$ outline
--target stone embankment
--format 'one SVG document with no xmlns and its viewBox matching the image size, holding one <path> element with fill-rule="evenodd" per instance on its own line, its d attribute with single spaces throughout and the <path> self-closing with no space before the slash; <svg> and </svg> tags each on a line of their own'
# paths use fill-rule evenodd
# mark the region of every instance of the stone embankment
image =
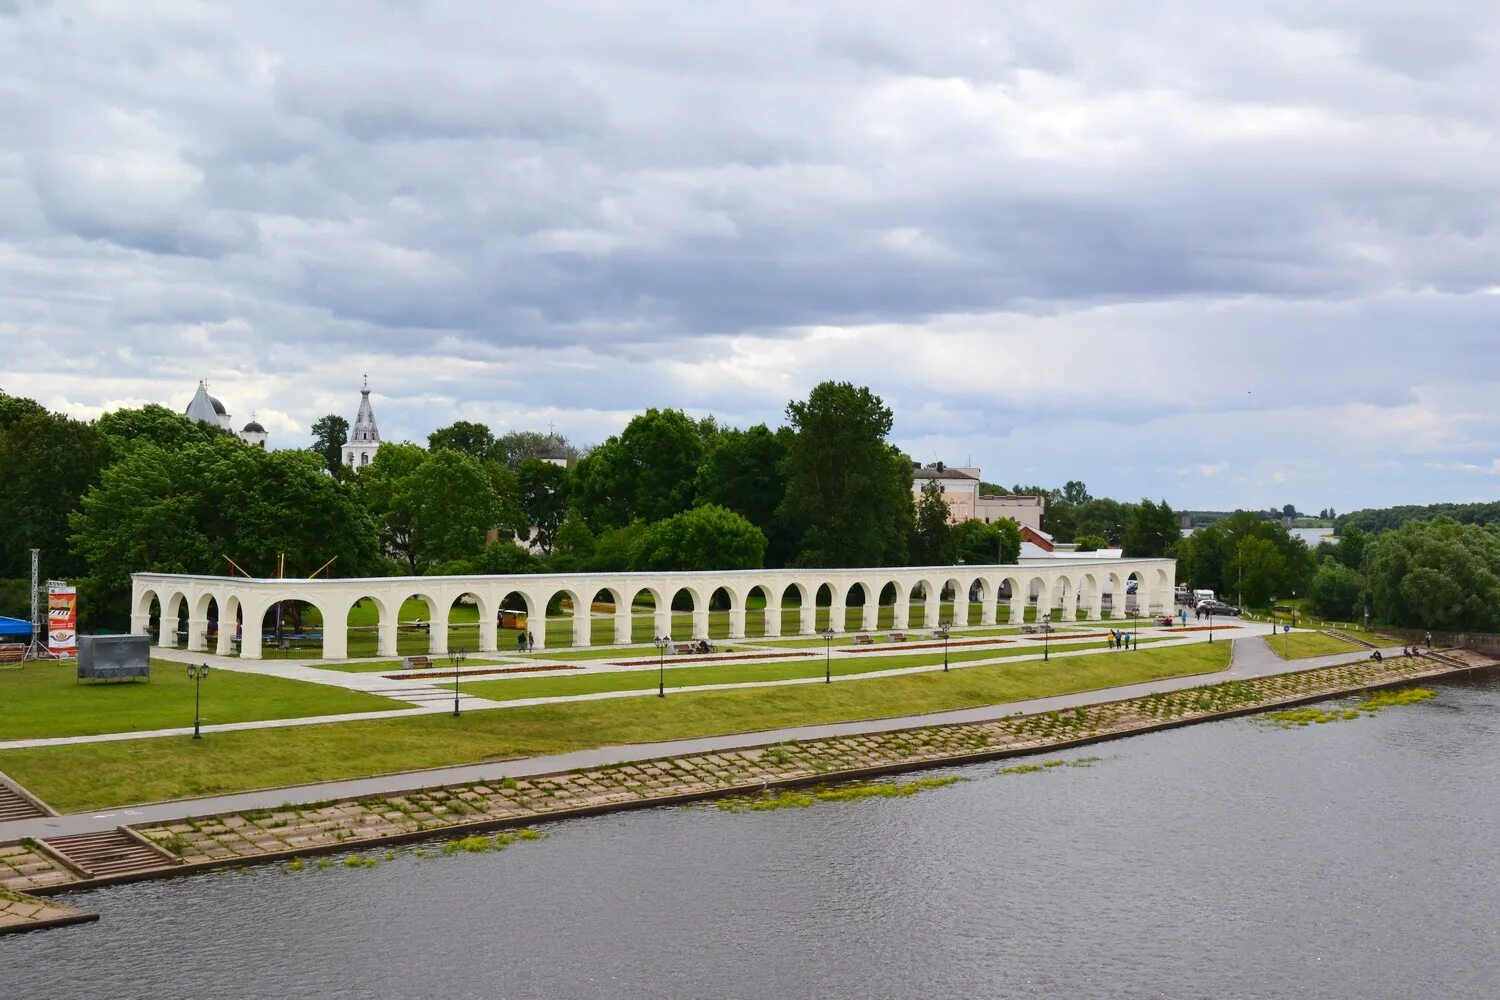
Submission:
<svg viewBox="0 0 1500 1000">
<path fill-rule="evenodd" d="M 485 830 L 622 809 L 678 803 L 783 786 L 814 784 L 937 765 L 952 765 L 1051 750 L 1403 684 L 1493 665 L 1491 658 L 1462 653 L 1442 657 L 1397 657 L 1213 684 L 1046 713 L 1009 716 L 998 720 L 747 747 L 740 750 L 643 761 L 536 777 L 412 791 L 395 795 L 187 818 L 175 823 L 118 828 L 121 842 L 103 865 L 62 840 L 0 846 L 0 887 L 43 895 L 85 886 L 189 872 Z"/>
</svg>

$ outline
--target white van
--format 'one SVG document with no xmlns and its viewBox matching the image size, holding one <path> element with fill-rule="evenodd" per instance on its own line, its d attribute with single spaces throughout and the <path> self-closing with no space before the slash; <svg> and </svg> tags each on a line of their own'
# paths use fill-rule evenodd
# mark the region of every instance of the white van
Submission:
<svg viewBox="0 0 1500 1000">
<path fill-rule="evenodd" d="M 1192 591 L 1192 604 L 1194 608 L 1206 601 L 1211 601 L 1215 600 L 1215 593 L 1211 590 L 1202 589 Z"/>
</svg>

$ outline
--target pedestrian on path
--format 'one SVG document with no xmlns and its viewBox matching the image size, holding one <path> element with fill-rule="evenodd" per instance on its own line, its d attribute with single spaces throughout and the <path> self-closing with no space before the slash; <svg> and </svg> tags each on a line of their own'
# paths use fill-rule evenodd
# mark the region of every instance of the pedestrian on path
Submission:
<svg viewBox="0 0 1500 1000">
<path fill-rule="evenodd" d="M 526 635 L 527 646 L 528 652 L 534 652 L 535 647 L 534 642 L 534 637 L 532 633 L 528 631 Z"/>
<path fill-rule="evenodd" d="M 1184 628 L 1186 624 L 1186 608 L 1179 608 L 1179 613 L 1181 624 Z"/>
</svg>

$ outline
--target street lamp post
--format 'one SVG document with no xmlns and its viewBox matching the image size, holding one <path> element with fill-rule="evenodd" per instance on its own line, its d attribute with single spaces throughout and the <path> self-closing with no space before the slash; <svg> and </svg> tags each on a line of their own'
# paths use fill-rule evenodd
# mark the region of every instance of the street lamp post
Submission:
<svg viewBox="0 0 1500 1000">
<path fill-rule="evenodd" d="M 1138 608 L 1131 614 L 1132 624 L 1131 650 L 1134 651 L 1138 649 L 1138 624 L 1140 613 Z"/>
<path fill-rule="evenodd" d="M 1211 644 L 1213 641 L 1213 612 L 1209 611 L 1207 615 L 1209 636 L 1208 640 Z"/>
<path fill-rule="evenodd" d="M 670 635 L 663 635 L 653 639 L 659 653 L 659 684 L 658 697 L 665 698 L 664 675 L 664 659 L 665 651 L 668 647 L 671 641 Z"/>
<path fill-rule="evenodd" d="M 825 683 L 831 683 L 831 641 L 836 631 L 830 626 L 822 630 L 821 634 L 825 641 Z"/>
<path fill-rule="evenodd" d="M 195 681 L 195 713 L 193 739 L 201 739 L 201 682 L 209 673 L 209 666 L 206 662 L 199 665 L 188 664 L 186 668 L 188 676 Z"/>
<path fill-rule="evenodd" d="M 949 672 L 949 640 L 951 628 L 951 622 L 940 624 L 938 632 L 943 641 L 944 655 L 943 668 L 944 672 Z"/>
<path fill-rule="evenodd" d="M 459 688 L 460 678 L 460 669 L 463 662 L 466 658 L 466 653 L 462 648 L 458 648 L 451 655 L 455 672 L 454 683 L 454 705 L 453 714 L 455 718 L 460 717 L 460 692 Z"/>
<path fill-rule="evenodd" d="M 1042 627 L 1044 636 L 1044 662 L 1050 661 L 1050 623 L 1051 615 L 1049 611 L 1041 616 Z"/>
</svg>

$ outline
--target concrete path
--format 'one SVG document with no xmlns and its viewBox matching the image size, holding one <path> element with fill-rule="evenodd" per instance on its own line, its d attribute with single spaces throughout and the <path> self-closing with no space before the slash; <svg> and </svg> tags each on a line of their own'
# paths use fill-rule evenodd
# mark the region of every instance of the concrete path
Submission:
<svg viewBox="0 0 1500 1000">
<path fill-rule="evenodd" d="M 107 830 L 124 823 L 167 822 L 190 816 L 371 795 L 384 796 L 417 788 L 536 775 L 681 754 L 723 751 L 778 742 L 883 732 L 924 726 L 989 721 L 1014 713 L 1043 712 L 1233 680 L 1358 661 L 1368 657 L 1368 651 L 1288 661 L 1279 660 L 1269 649 L 1261 636 L 1238 639 L 1230 668 L 1224 672 L 1167 679 L 1017 702 L 925 714 L 600 748 L 498 762 L 464 765 L 119 808 L 104 811 L 0 823 L 0 842 Z"/>
</svg>

